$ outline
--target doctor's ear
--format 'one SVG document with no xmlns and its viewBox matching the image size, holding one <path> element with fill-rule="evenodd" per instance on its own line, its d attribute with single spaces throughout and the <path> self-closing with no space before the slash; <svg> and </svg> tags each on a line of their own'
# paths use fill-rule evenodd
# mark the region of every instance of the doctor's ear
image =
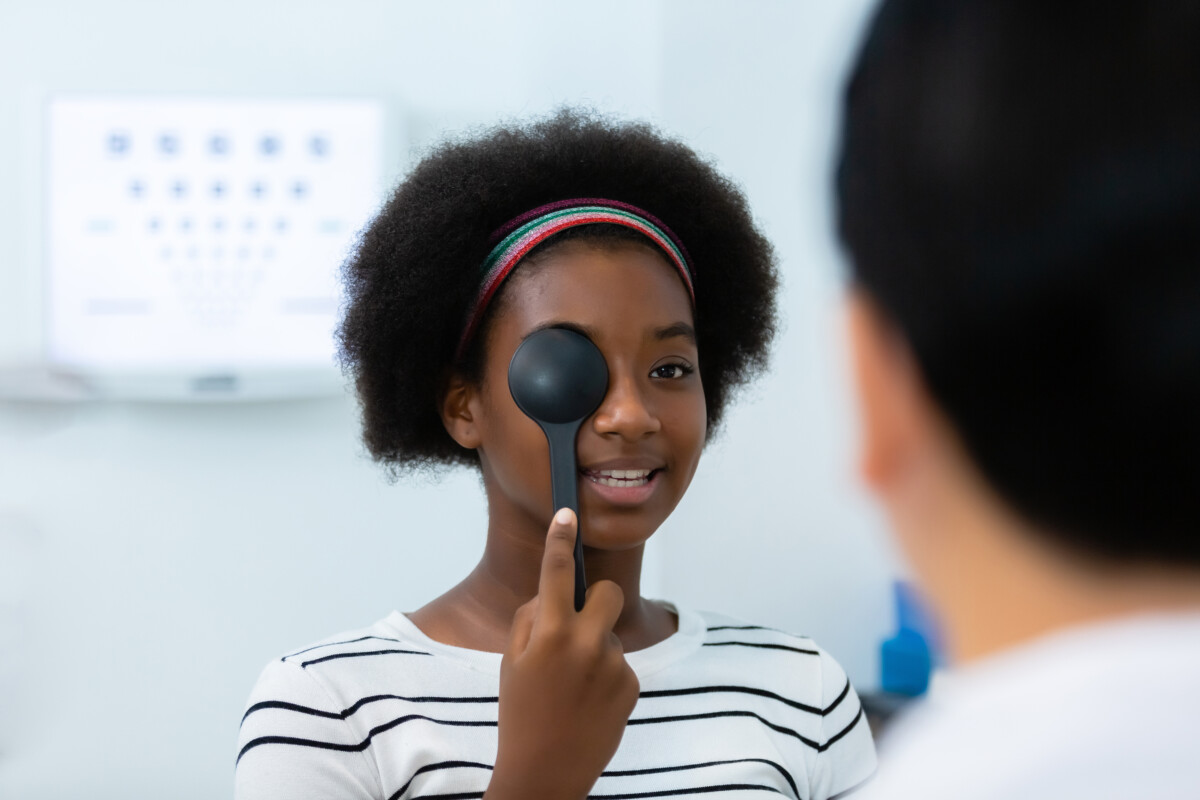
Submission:
<svg viewBox="0 0 1200 800">
<path fill-rule="evenodd" d="M 846 319 L 852 369 L 857 397 L 859 432 L 858 458 L 860 475 L 875 492 L 882 492 L 895 485 L 914 464 L 929 443 L 929 436 L 933 433 L 932 418 L 934 411 L 915 357 L 902 333 L 875 302 L 862 289 L 856 288 L 849 292 L 846 302 Z"/>
<path fill-rule="evenodd" d="M 477 449 L 480 444 L 478 425 L 479 407 L 479 393 L 477 385 L 456 373 L 451 375 L 443 381 L 440 397 L 439 411 L 444 426 L 449 435 L 461 446 L 467 449 Z"/>
</svg>

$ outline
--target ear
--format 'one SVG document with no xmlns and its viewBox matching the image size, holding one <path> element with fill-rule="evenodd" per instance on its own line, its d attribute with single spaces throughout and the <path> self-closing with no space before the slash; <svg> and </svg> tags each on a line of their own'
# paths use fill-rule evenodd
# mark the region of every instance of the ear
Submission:
<svg viewBox="0 0 1200 800">
<path fill-rule="evenodd" d="M 461 446 L 467 449 L 477 449 L 481 443 L 479 428 L 479 392 L 475 384 L 457 373 L 452 375 L 444 381 L 440 399 L 439 411 L 444 427 L 451 437 Z"/>
<path fill-rule="evenodd" d="M 852 289 L 847 298 L 846 315 L 852 368 L 857 396 L 860 435 L 859 452 L 859 471 L 865 482 L 878 494 L 884 494 L 905 477 L 905 473 L 915 464 L 931 433 L 929 423 L 929 402 L 919 370 L 909 345 L 872 299 L 860 289 Z"/>
</svg>

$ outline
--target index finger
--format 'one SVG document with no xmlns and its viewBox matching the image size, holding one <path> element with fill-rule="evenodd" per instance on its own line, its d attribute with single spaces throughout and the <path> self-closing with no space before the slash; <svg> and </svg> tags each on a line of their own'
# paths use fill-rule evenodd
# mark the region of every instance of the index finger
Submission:
<svg viewBox="0 0 1200 800">
<path fill-rule="evenodd" d="M 561 618 L 574 611 L 574 545 L 577 528 L 577 517 L 569 508 L 561 508 L 555 515 L 548 530 L 539 580 L 539 615 L 546 615 L 552 618 Z"/>
</svg>

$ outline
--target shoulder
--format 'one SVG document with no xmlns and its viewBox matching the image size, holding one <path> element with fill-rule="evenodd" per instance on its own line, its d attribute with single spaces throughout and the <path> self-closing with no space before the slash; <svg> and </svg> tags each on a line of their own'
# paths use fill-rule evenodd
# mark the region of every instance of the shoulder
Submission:
<svg viewBox="0 0 1200 800">
<path fill-rule="evenodd" d="M 413 661 L 432 656 L 429 649 L 414 641 L 390 622 L 392 618 L 388 617 L 368 627 L 347 630 L 286 652 L 267 664 L 260 675 L 258 689 L 267 687 L 289 689 L 297 684 L 306 685 L 314 682 L 322 685 L 333 694 L 338 694 L 337 687 L 342 684 L 370 678 L 382 663 L 406 657 Z"/>
<path fill-rule="evenodd" d="M 1173 797 L 1184 786 L 1200 787 L 1200 762 L 1196 758 L 1195 720 L 1200 719 L 1200 694 L 1195 688 L 1200 668 L 1200 614 L 1187 625 L 1183 619 L 1137 617 L 1063 631 L 937 674 L 926 697 L 903 712 L 889 727 L 883 746 L 887 767 L 869 797 L 956 797 L 968 778 L 978 787 L 975 797 Z M 1096 714 L 1098 698 L 1103 698 L 1104 714 Z"/>
<path fill-rule="evenodd" d="M 392 622 L 398 616 L 394 614 L 367 627 L 344 631 L 283 654 L 277 661 L 307 669 L 311 666 L 331 661 L 350 659 L 369 658 L 379 655 L 430 655 L 428 650 Z"/>
<path fill-rule="evenodd" d="M 754 691 L 767 692 L 782 699 L 795 715 L 814 721 L 807 745 L 815 757 L 810 774 L 812 797 L 827 797 L 846 792 L 863 783 L 875 771 L 876 759 L 874 744 L 861 702 L 844 669 L 833 656 L 810 637 L 709 612 L 700 612 L 706 626 L 702 650 L 719 660 L 745 683 L 753 683 Z"/>
<path fill-rule="evenodd" d="M 432 669 L 397 669 L 397 659 L 409 664 L 435 661 L 430 653 L 387 619 L 368 627 L 346 631 L 290 651 L 271 661 L 263 668 L 251 692 L 239 727 L 236 776 L 236 797 L 243 798 L 340 796 L 350 798 L 377 796 L 378 775 L 368 754 L 374 717 L 366 706 L 386 691 L 404 691 Z"/>
<path fill-rule="evenodd" d="M 341 701 L 358 693 L 361 687 L 370 684 L 382 674 L 394 674 L 397 659 L 417 662 L 432 657 L 430 651 L 413 640 L 391 622 L 391 616 L 366 627 L 347 630 L 286 652 L 266 664 L 259 676 L 248 702 L 247 715 L 255 711 L 258 704 L 273 701 L 296 702 L 307 700 Z"/>
<path fill-rule="evenodd" d="M 757 673 L 767 679 L 775 678 L 798 689 L 810 700 L 822 708 L 843 700 L 851 688 L 845 672 L 835 658 L 810 637 L 767 626 L 754 624 L 722 614 L 704 611 L 700 613 L 705 629 L 703 648 L 724 660 L 752 665 Z"/>
<path fill-rule="evenodd" d="M 270 661 L 263 667 L 251 692 L 241 727 L 246 730 L 248 721 L 265 711 L 300 706 L 306 709 L 319 709 L 322 713 L 336 711 L 335 706 L 357 690 L 355 685 L 369 679 L 371 663 L 386 655 L 406 653 L 423 656 L 430 655 L 402 637 L 384 619 L 368 627 L 345 631 L 288 651 Z"/>
</svg>

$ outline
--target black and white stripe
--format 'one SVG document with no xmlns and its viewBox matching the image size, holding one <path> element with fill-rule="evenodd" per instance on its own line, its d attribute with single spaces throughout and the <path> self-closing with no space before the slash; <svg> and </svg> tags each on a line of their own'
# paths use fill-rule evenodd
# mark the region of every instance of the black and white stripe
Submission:
<svg viewBox="0 0 1200 800">
<path fill-rule="evenodd" d="M 427 639 L 405 619 L 394 615 L 370 628 L 290 653 L 267 666 L 244 714 L 237 756 L 237 796 L 243 800 L 272 796 L 268 790 L 281 774 L 296 777 L 290 796 L 325 793 L 392 800 L 481 797 L 489 781 L 496 748 L 499 656 L 450 648 Z M 771 629 L 685 613 L 680 614 L 680 633 L 660 646 L 628 656 L 641 682 L 641 693 L 616 756 L 593 788 L 592 798 L 647 798 L 710 795 L 728 800 L 777 794 L 798 800 L 832 795 L 858 785 L 874 768 L 874 754 L 861 705 L 840 667 L 810 640 Z"/>
</svg>

